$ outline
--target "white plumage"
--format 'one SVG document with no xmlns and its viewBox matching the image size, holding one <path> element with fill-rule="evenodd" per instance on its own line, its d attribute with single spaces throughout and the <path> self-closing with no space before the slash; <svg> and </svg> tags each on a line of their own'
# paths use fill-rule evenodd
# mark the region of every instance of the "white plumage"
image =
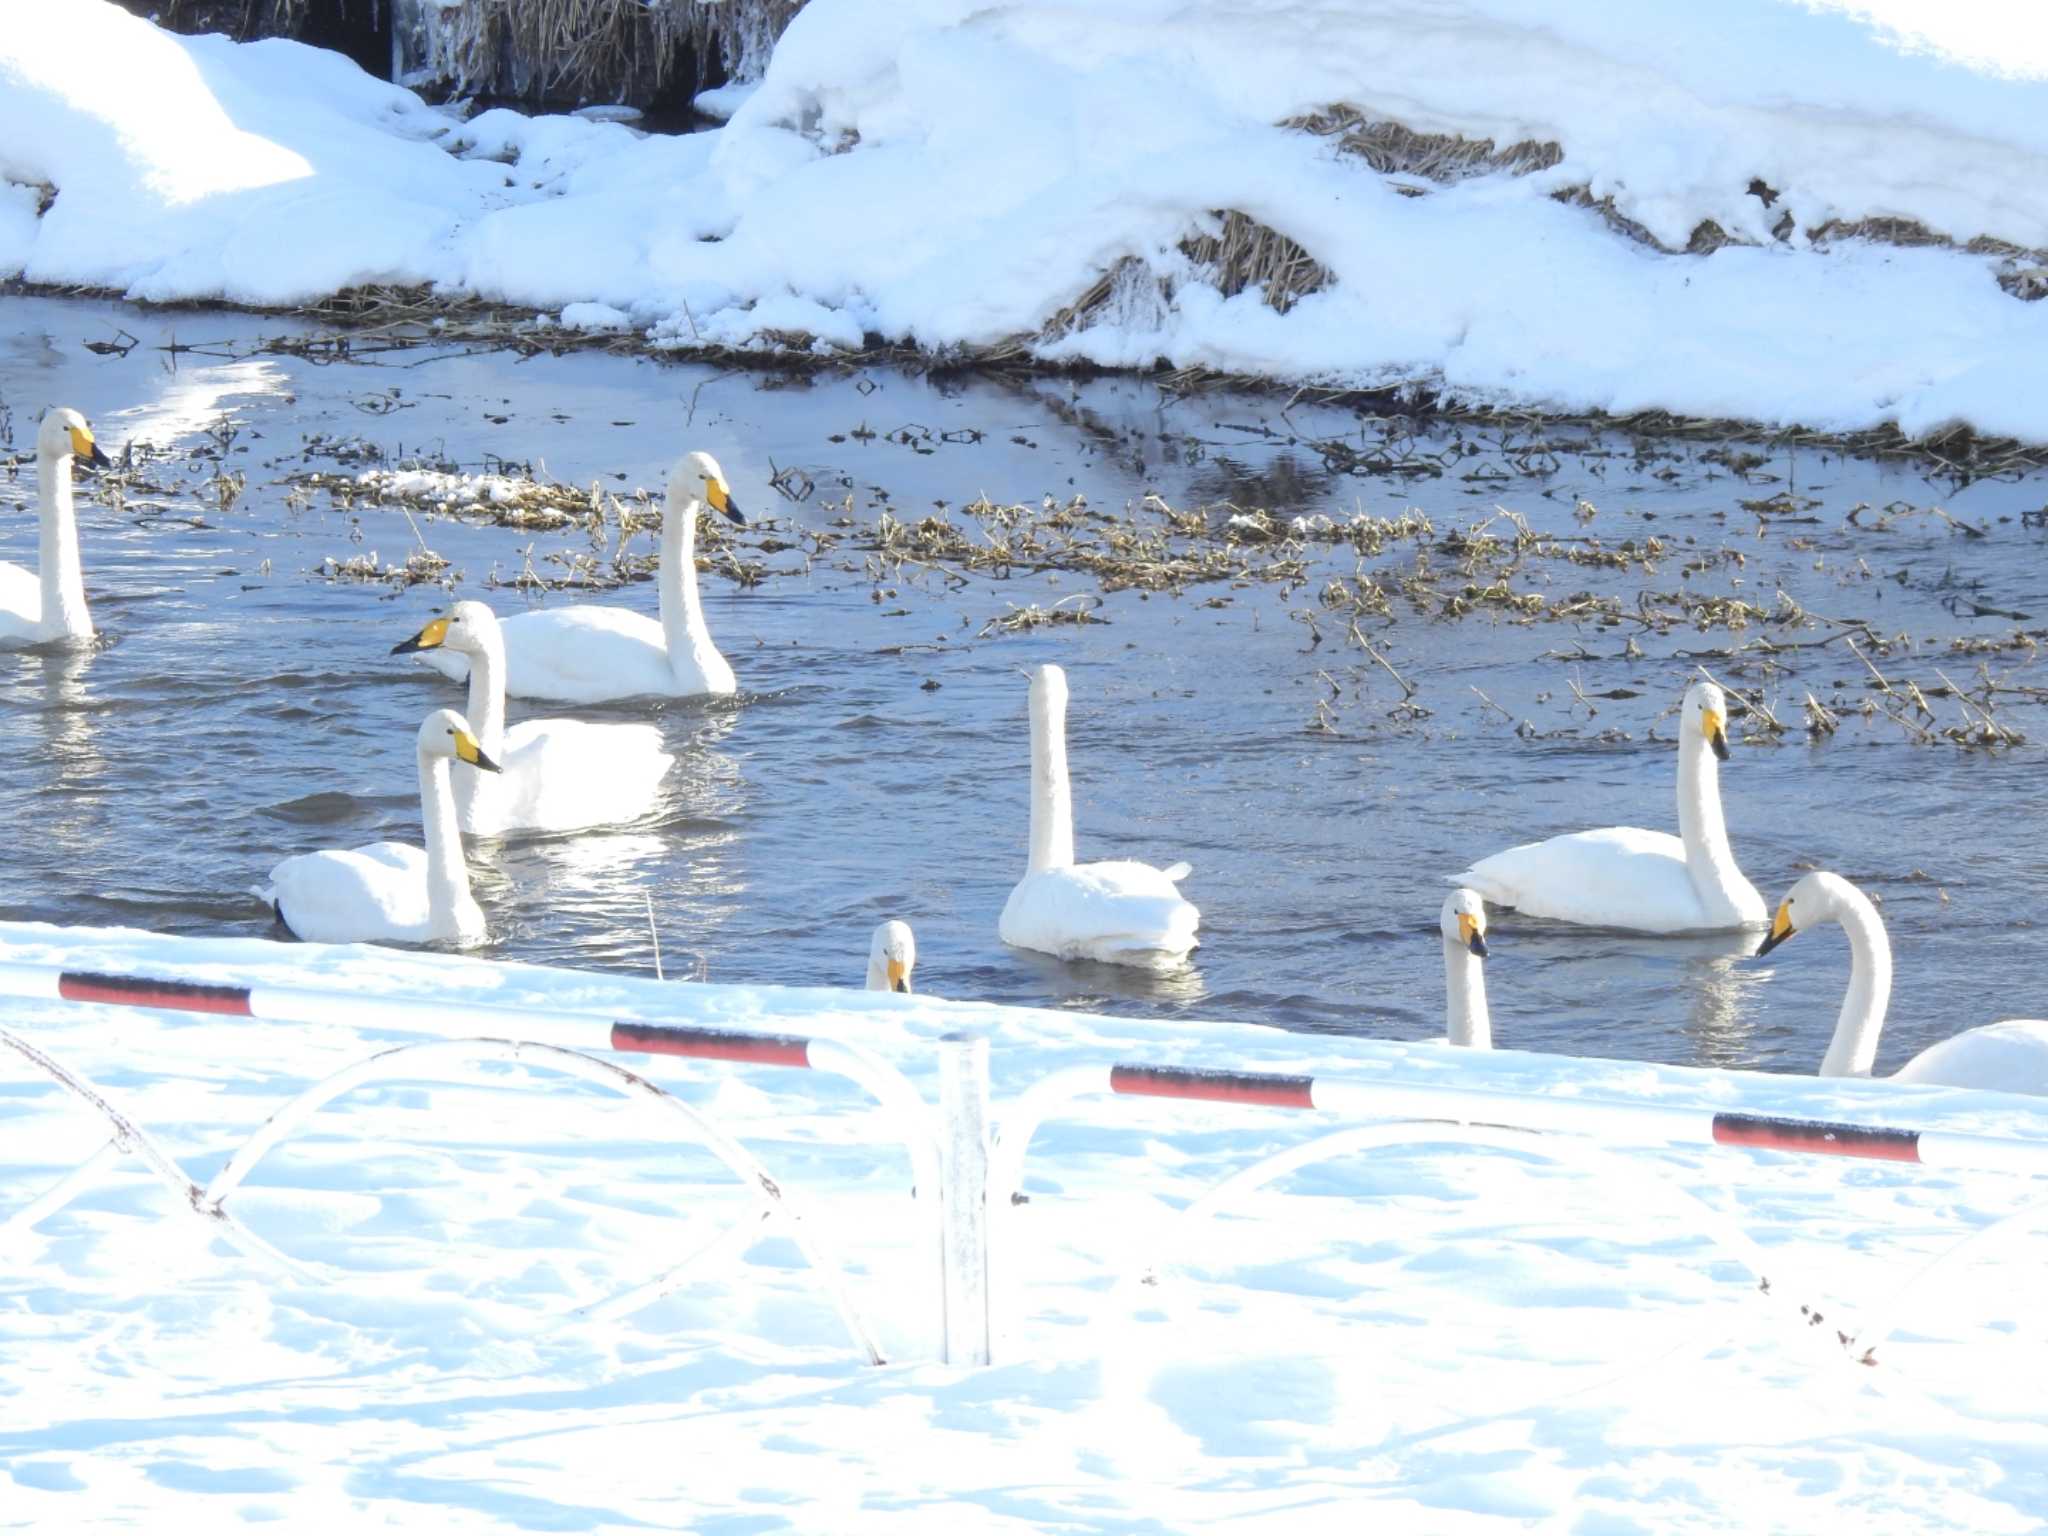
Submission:
<svg viewBox="0 0 2048 1536">
<path fill-rule="evenodd" d="M 111 462 L 98 446 L 84 417 L 75 410 L 59 407 L 47 412 L 40 425 L 37 440 L 39 536 L 39 567 L 34 573 L 14 563 L 0 562 L 0 645 L 15 647 L 60 641 L 85 642 L 95 635 L 85 598 L 74 508 L 73 471 L 77 459 L 100 468 Z"/>
<path fill-rule="evenodd" d="M 1447 1040 L 1454 1045 L 1490 1050 L 1492 1040 L 1483 969 L 1488 950 L 1485 938 L 1485 915 L 1482 900 L 1474 891 L 1460 888 L 1447 898 L 1440 912 L 1440 929 L 1446 972 Z"/>
<path fill-rule="evenodd" d="M 457 775 L 454 788 L 458 825 L 470 835 L 495 836 L 521 830 L 566 831 L 636 819 L 652 809 L 673 757 L 665 751 L 660 731 L 652 725 L 548 719 L 505 725 L 505 650 L 499 622 L 487 604 L 467 599 L 394 649 L 394 654 L 450 652 L 462 655 L 470 663 L 467 716 L 485 753 L 501 765 L 498 775 Z"/>
<path fill-rule="evenodd" d="M 1765 901 L 1741 872 L 1729 847 L 1719 794 L 1716 759 L 1727 757 L 1725 696 L 1716 685 L 1701 680 L 1688 688 L 1681 711 L 1677 805 L 1680 836 L 1628 826 L 1603 828 L 1521 845 L 1484 859 L 1449 880 L 1472 889 L 1486 901 L 1531 915 L 1588 925 L 1662 934 L 1717 931 L 1762 926 L 1769 920 Z"/>
<path fill-rule="evenodd" d="M 912 977 L 916 961 L 915 937 L 908 924 L 898 920 L 888 920 L 878 925 L 873 932 L 867 970 L 866 990 L 913 992 Z"/>
<path fill-rule="evenodd" d="M 1029 695 L 1032 774 L 1028 871 L 1008 898 L 998 927 L 1003 942 L 1069 959 L 1089 959 L 1162 972 L 1180 967 L 1197 944 L 1198 910 L 1178 893 L 1177 882 L 1192 872 L 1185 863 L 1161 869 L 1130 860 L 1074 863 L 1071 794 L 1067 771 L 1064 729 L 1067 686 L 1063 669 L 1047 664 L 1032 673 Z"/>
</svg>

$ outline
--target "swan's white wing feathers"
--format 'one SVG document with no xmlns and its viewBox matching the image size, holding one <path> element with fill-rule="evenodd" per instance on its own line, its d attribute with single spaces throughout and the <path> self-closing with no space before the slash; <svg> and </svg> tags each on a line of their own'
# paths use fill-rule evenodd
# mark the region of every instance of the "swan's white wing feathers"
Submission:
<svg viewBox="0 0 2048 1536">
<path fill-rule="evenodd" d="M 567 831 L 637 819 L 655 806 L 662 780 L 673 762 L 656 727 L 640 724 L 606 724 L 560 719 L 523 722 L 506 730 L 501 774 L 466 773 L 457 775 L 456 792 L 461 827 L 472 835 L 496 835 L 515 830 Z"/>
<path fill-rule="evenodd" d="M 1136 861 L 1103 861 L 1029 873 L 1014 888 L 1002 914 L 1000 934 L 1004 942 L 1070 959 L 1090 959 L 1160 970 L 1177 967 L 1197 944 L 1198 910 L 1179 895 L 1170 873 Z"/>
<path fill-rule="evenodd" d="M 1898 1081 L 2048 1096 L 2048 1020 L 2008 1020 L 1964 1031 L 1919 1053 L 1893 1076 Z"/>
<path fill-rule="evenodd" d="M 347 850 L 324 850 L 287 858 L 272 869 L 270 896 L 285 924 L 302 939 L 317 942 L 343 942 L 393 940 L 418 942 L 429 938 L 426 853 L 421 848 L 387 841 Z"/>
<path fill-rule="evenodd" d="M 1564 835 L 1508 849 L 1478 862 L 1449 880 L 1452 885 L 1470 887 L 1489 903 L 1513 908 L 1523 913 L 1581 924 L 1663 933 L 1697 931 L 1714 926 L 1688 873 L 1683 844 L 1672 834 L 1631 827 L 1613 827 Z"/>
<path fill-rule="evenodd" d="M 0 561 L 0 641 L 32 642 L 40 638 L 42 602 L 40 581 L 36 573 L 16 564 Z"/>
</svg>

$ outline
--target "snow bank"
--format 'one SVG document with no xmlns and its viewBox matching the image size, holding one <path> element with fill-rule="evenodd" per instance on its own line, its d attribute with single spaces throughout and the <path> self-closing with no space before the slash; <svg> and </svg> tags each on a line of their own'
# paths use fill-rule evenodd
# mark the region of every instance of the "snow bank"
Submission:
<svg viewBox="0 0 2048 1536">
<path fill-rule="evenodd" d="M 976 0 L 814 0 L 789 25 L 762 80 L 714 133 L 653 139 L 619 124 L 492 111 L 461 125 L 332 57 L 291 44 L 172 38 L 98 0 L 26 12 L 0 41 L 0 181 L 58 190 L 39 219 L 20 190 L 0 190 L 0 271 L 165 298 L 291 304 L 356 282 L 409 282 L 561 311 L 570 326 L 629 322 L 669 345 L 855 347 L 870 337 L 943 349 L 1024 345 L 1047 361 L 1186 366 L 1340 385 L 1424 384 L 1466 399 L 1624 412 L 1653 408 L 1854 430 L 1890 420 L 1916 435 L 1952 422 L 2048 441 L 2048 308 L 2011 294 L 2048 254 L 2048 38 L 2021 27 L 1995 60 L 1971 7 L 1955 19 L 1789 0 L 1618 0 L 1561 8 L 1531 0 L 1105 0 L 1088 7 Z M 1213 249 L 1248 233 L 1296 270 L 1284 297 Z M 1389 123 L 1405 147 L 1382 171 L 1355 149 Z M 1947 242 L 1909 247 L 1855 237 L 1860 232 Z M 1520 148 L 1500 170 L 1469 150 Z M 1447 144 L 1462 157 L 1455 175 L 1430 161 Z"/>
</svg>

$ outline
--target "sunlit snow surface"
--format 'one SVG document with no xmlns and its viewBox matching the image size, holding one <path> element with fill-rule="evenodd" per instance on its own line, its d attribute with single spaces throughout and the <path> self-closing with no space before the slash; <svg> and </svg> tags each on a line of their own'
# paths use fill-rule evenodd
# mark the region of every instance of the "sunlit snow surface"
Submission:
<svg viewBox="0 0 2048 1536">
<path fill-rule="evenodd" d="M 947 0 L 814 0 L 787 29 L 764 79 L 715 133 L 649 138 L 620 123 L 490 111 L 462 124 L 338 58 L 290 43 L 174 38 L 100 0 L 25 8 L 0 30 L 0 273 L 112 288 L 136 297 L 292 304 L 363 282 L 428 283 L 561 313 L 573 328 L 630 324 L 678 344 L 763 345 L 768 332 L 848 348 L 871 336 L 941 348 L 1034 333 L 1127 257 L 1139 262 L 1119 300 L 1040 348 L 1043 357 L 1123 365 L 1171 364 L 1351 384 L 1424 383 L 1470 399 L 1757 418 L 1845 429 L 1892 420 L 1915 434 L 1951 422 L 2048 439 L 2048 306 L 2007 295 L 1994 279 L 2048 249 L 2048 51 L 2036 19 L 2003 26 L 1982 7 L 1611 0 L 1565 7 L 1530 0 L 1105 0 L 1086 6 Z M 1342 102 L 1420 132 L 1562 145 L 1558 166 L 1434 187 L 1386 175 L 1283 121 Z M 1179 249 L 1221 209 L 1244 212 L 1301 244 L 1335 279 L 1280 315 L 1253 290 L 1225 299 Z M 1952 239 L 2005 242 L 1993 252 L 1808 240 L 1806 231 L 1869 219 L 1913 220 Z M 1743 242 L 1706 256 L 1660 255 L 1551 194 L 1577 187 L 1675 249 L 1706 220 Z"/>
<path fill-rule="evenodd" d="M 442 1066 L 354 1090 L 289 1134 L 226 1205 L 305 1274 L 279 1272 L 233 1248 L 129 1156 L 36 1226 L 0 1226 L 0 1513 L 24 1530 L 166 1529 L 165 1521 L 294 1519 L 307 1529 L 1122 1532 L 1340 1529 L 1633 1531 L 2034 1530 L 2048 1499 L 2038 1275 L 2048 1250 L 2040 1211 L 1906 1286 L 1923 1266 L 2042 1196 L 2032 1179 L 1727 1150 L 1426 1128 L 1303 1168 L 1195 1223 L 1177 1214 L 1228 1175 L 1342 1123 L 1300 1111 L 1094 1098 L 1044 1125 L 1024 1167 L 1029 1203 L 997 1212 L 996 1365 L 980 1370 L 934 1364 L 937 1272 L 895 1123 L 845 1080 L 822 1073 L 618 1056 L 743 1142 L 841 1263 L 892 1364 L 866 1366 L 787 1237 L 752 1223 L 743 1187 L 661 1108 L 533 1065 Z M 588 1012 L 595 1054 L 614 1015 L 852 1040 L 900 1068 L 931 1103 L 939 1035 L 966 1027 L 991 1036 L 997 1125 L 1023 1090 L 1058 1069 L 1127 1059 L 1313 1073 L 1324 1081 L 1426 1083 L 1782 1113 L 2029 1138 L 2048 1136 L 2033 1104 L 2006 1097 L 1279 1034 L 1246 1026 L 1142 1022 L 852 992 L 676 984 L 387 952 L 6 925 L 0 962 L 338 990 L 364 1000 L 353 1025 L 296 1026 L 65 1003 L 9 1002 L 0 1025 L 87 1078 L 201 1183 L 299 1090 L 417 1035 L 378 1027 L 375 996 L 437 999 L 446 1037 L 478 1033 L 478 1003 Z M 0 1224 L 102 1147 L 109 1126 L 11 1050 L 0 1050 Z M 674 1295 L 612 1322 L 568 1317 L 653 1278 L 743 1219 L 754 1235 L 709 1257 Z M 1863 1366 L 1836 1334 L 1890 1337 Z"/>
</svg>

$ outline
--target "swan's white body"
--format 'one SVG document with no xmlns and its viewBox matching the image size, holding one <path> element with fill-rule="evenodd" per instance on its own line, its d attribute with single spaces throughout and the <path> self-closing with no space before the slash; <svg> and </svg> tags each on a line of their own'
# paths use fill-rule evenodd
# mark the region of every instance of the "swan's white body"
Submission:
<svg viewBox="0 0 2048 1536">
<path fill-rule="evenodd" d="M 916 960 L 915 938 L 909 925 L 897 920 L 889 920 L 879 924 L 873 933 L 867 971 L 866 990 L 913 992 L 911 980 Z"/>
<path fill-rule="evenodd" d="M 475 836 L 497 836 L 521 830 L 566 831 L 636 819 L 651 810 L 673 757 L 665 751 L 660 729 L 646 724 L 603 724 L 563 719 L 528 721 L 506 726 L 505 655 L 500 623 L 485 603 L 465 600 L 393 651 L 432 655 L 446 650 L 469 660 L 468 719 L 485 754 L 501 765 L 498 775 L 458 775 L 453 787 L 460 830 Z"/>
<path fill-rule="evenodd" d="M 1729 847 L 1719 793 L 1716 757 L 1726 755 L 1724 694 L 1712 683 L 1696 682 L 1687 690 L 1681 714 L 1677 804 L 1680 836 L 1632 827 L 1603 828 L 1521 845 L 1479 861 L 1450 881 L 1475 890 L 1485 901 L 1533 915 L 1587 925 L 1661 934 L 1721 931 L 1766 925 L 1769 913 L 1763 898 L 1741 872 Z"/>
<path fill-rule="evenodd" d="M 426 848 L 384 841 L 349 850 L 323 850 L 285 859 L 272 870 L 270 886 L 256 893 L 274 907 L 280 920 L 299 938 L 315 942 L 482 942 L 486 936 L 484 915 L 473 898 L 456 822 L 450 768 L 457 759 L 484 769 L 496 768 L 456 712 L 442 709 L 429 716 L 419 731 L 417 756 Z"/>
<path fill-rule="evenodd" d="M 998 926 L 1002 942 L 1068 959 L 1087 959 L 1157 971 L 1177 969 L 1197 944 L 1198 910 L 1179 895 L 1176 883 L 1191 871 L 1184 863 L 1163 870 L 1131 860 L 1074 863 L 1072 806 L 1063 729 L 1068 687 L 1061 667 L 1046 665 L 1033 671 L 1029 693 L 1032 773 L 1028 870 L 1008 898 Z"/>
<path fill-rule="evenodd" d="M 1881 919 L 1873 905 L 1852 883 L 1833 873 L 1818 872 L 1802 877 L 1779 907 L 1770 935 L 1757 952 L 1764 955 L 1799 931 L 1830 920 L 1840 924 L 1848 938 L 1851 956 L 1850 981 L 1819 1076 L 1870 1076 L 1885 1020 L 1892 978 L 1891 948 Z M 2048 1095 L 2048 1020 L 2013 1019 L 1968 1029 L 1921 1051 L 1892 1076 L 1897 1081 Z"/>
<path fill-rule="evenodd" d="M 96 444 L 84 417 L 74 410 L 57 407 L 44 415 L 37 439 L 39 538 L 38 571 L 0 561 L 0 646 L 22 646 L 64 641 L 89 642 L 95 635 L 84 592 L 74 506 L 73 471 L 76 457 L 104 467 L 109 461 Z"/>
<path fill-rule="evenodd" d="M 716 462 L 708 454 L 693 452 L 679 461 L 668 483 L 657 576 L 660 620 L 620 607 L 579 605 L 513 616 L 500 622 L 506 663 L 504 691 L 516 697 L 583 704 L 646 696 L 677 697 L 732 694 L 737 687 L 733 670 L 713 642 L 701 607 L 694 556 L 697 516 L 706 503 L 736 523 L 743 523 Z M 467 658 L 442 651 L 426 653 L 426 661 L 458 682 L 468 676 Z"/>
<path fill-rule="evenodd" d="M 1486 955 L 1484 906 L 1477 894 L 1468 889 L 1459 889 L 1446 899 L 1439 918 L 1446 972 L 1447 1038 L 1450 1044 L 1490 1050 L 1492 1042 L 1482 963 Z"/>
</svg>

